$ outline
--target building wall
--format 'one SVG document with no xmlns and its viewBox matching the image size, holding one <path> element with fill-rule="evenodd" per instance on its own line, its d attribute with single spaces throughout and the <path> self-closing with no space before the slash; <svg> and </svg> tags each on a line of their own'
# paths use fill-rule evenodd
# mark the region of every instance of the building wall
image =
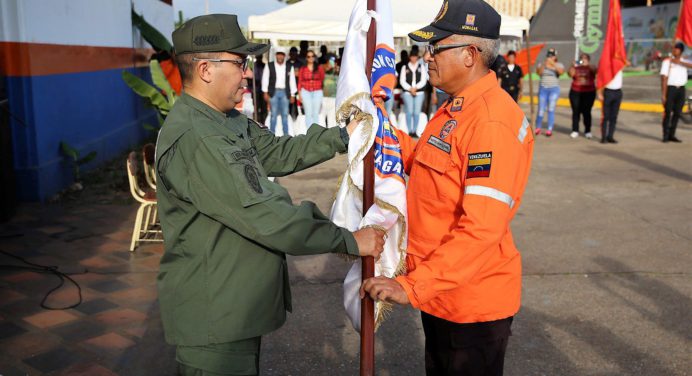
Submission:
<svg viewBox="0 0 692 376">
<path fill-rule="evenodd" d="M 17 178 L 17 194 L 20 201 L 43 201 L 73 182 L 71 167 L 60 152 L 59 144 L 62 140 L 75 147 L 84 155 L 96 150 L 98 158 L 86 168 L 93 167 L 138 144 L 147 135 L 140 124 L 156 121 L 153 110 L 144 108 L 142 100 L 125 85 L 121 78 L 122 71 L 126 70 L 149 80 L 147 64 L 151 49 L 131 25 L 131 6 L 165 35 L 171 36 L 174 24 L 173 7 L 162 0 L 50 0 L 0 0 L 0 73 L 5 76 L 10 110 L 16 119 L 11 121 L 14 164 Z"/>
</svg>

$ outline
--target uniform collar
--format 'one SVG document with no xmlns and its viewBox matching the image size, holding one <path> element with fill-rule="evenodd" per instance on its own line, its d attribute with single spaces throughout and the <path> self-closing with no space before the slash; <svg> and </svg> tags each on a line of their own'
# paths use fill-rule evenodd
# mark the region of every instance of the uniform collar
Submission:
<svg viewBox="0 0 692 376">
<path fill-rule="evenodd" d="M 466 107 L 472 103 L 478 98 L 482 96 L 484 93 L 493 88 L 498 87 L 498 82 L 496 74 L 491 69 L 486 75 L 476 81 L 472 84 L 455 95 L 450 97 L 444 108 L 448 114 L 453 115 L 462 111 L 464 107 Z M 452 111 L 455 98 L 462 98 L 462 108 L 457 111 Z"/>
<path fill-rule="evenodd" d="M 183 103 L 193 108 L 202 113 L 209 118 L 217 123 L 222 124 L 227 120 L 228 115 L 220 112 L 212 108 L 198 99 L 184 92 L 183 93 L 180 99 Z"/>
</svg>

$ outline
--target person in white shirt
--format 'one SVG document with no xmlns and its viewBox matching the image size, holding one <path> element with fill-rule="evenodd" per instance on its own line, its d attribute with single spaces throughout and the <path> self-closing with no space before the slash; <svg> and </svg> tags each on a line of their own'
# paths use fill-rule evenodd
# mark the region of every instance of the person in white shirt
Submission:
<svg viewBox="0 0 692 376">
<path fill-rule="evenodd" d="M 598 99 L 602 103 L 603 113 L 603 117 L 601 127 L 601 143 L 617 143 L 614 136 L 618 115 L 623 96 L 622 92 L 623 74 L 621 69 L 603 89 L 599 89 L 597 93 Z"/>
<path fill-rule="evenodd" d="M 262 79 L 262 91 L 265 102 L 270 104 L 269 109 L 271 113 L 270 128 L 272 132 L 276 132 L 277 115 L 282 117 L 282 123 L 283 135 L 289 135 L 288 124 L 288 115 L 289 103 L 294 103 L 297 90 L 296 79 L 295 73 L 293 67 L 287 68 L 285 61 L 286 53 L 282 50 L 277 50 L 275 61 L 267 64 Z"/>
<path fill-rule="evenodd" d="M 675 135 L 677 124 L 681 115 L 686 96 L 685 86 L 687 83 L 687 69 L 692 67 L 692 63 L 682 58 L 682 54 L 685 48 L 684 44 L 679 42 L 673 47 L 672 57 L 663 61 L 660 72 L 662 87 L 662 102 L 664 106 L 664 116 L 662 125 L 663 131 L 663 142 L 682 142 Z"/>
<path fill-rule="evenodd" d="M 419 60 L 418 51 L 413 49 L 410 54 L 408 64 L 402 66 L 399 76 L 399 81 L 403 90 L 402 96 L 404 103 L 406 118 L 406 123 L 409 135 L 413 136 L 417 136 L 416 132 L 417 126 L 425 97 L 424 89 L 428 79 L 427 70 L 423 62 Z"/>
</svg>

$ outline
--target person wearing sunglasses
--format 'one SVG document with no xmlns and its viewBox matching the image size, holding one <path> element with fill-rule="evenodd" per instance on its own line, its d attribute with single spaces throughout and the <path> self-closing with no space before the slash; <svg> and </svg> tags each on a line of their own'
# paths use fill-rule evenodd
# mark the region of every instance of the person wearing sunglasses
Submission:
<svg viewBox="0 0 692 376">
<path fill-rule="evenodd" d="M 249 119 L 233 108 L 241 101 L 246 79 L 252 77 L 247 65 L 247 56 L 265 53 L 270 46 L 248 42 L 241 31 L 235 15 L 214 14 L 192 18 L 173 32 L 173 42 L 184 91 L 167 117 L 158 136 L 156 160 L 158 212 L 165 241 L 158 278 L 160 310 L 166 340 L 175 346 L 180 375 L 259 375 L 260 337 L 281 327 L 292 308 L 286 254 L 301 255 L 334 252 L 378 257 L 384 245 L 384 232 L 370 228 L 351 232 L 334 224 L 310 201 L 295 206 L 285 188 L 269 180 L 267 176 L 284 176 L 330 159 L 337 153 L 346 153 L 350 134 L 358 124 L 353 122 L 344 128 L 309 127 L 306 135 L 277 137 L 265 127 Z"/>
<path fill-rule="evenodd" d="M 322 66 L 318 64 L 316 56 L 313 50 L 308 50 L 306 56 L 306 64 L 300 68 L 298 75 L 298 89 L 299 99 L 303 106 L 305 114 L 305 122 L 306 126 L 318 123 L 320 110 L 322 105 L 323 95 L 323 84 L 325 77 L 325 72 Z"/>
<path fill-rule="evenodd" d="M 367 279 L 361 287 L 361 295 L 368 294 L 376 300 L 412 306 L 420 310 L 425 339 L 425 367 L 427 375 L 501 375 L 513 318 L 520 308 L 521 282 L 521 258 L 513 240 L 510 222 L 515 217 L 528 179 L 534 143 L 528 120 L 511 96 L 500 87 L 496 75 L 489 68 L 498 54 L 501 16 L 483 0 L 445 0 L 439 13 L 432 24 L 409 34 L 414 41 L 427 42 L 424 58 L 427 63 L 430 83 L 450 95 L 450 99 L 440 107 L 417 142 L 401 130 L 397 130 L 406 172 L 409 176 L 407 190 L 408 222 L 407 273 L 394 279 L 379 277 Z"/>
</svg>

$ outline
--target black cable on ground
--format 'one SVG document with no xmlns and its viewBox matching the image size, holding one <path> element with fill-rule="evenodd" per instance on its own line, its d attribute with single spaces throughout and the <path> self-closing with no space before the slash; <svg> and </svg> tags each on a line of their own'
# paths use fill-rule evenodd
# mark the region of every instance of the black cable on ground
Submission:
<svg viewBox="0 0 692 376">
<path fill-rule="evenodd" d="M 40 304 L 41 307 L 48 310 L 65 310 L 74 308 L 80 305 L 83 301 L 81 287 L 70 275 L 86 274 L 88 271 L 80 273 L 71 273 L 69 275 L 58 270 L 58 266 L 46 266 L 34 263 L 20 257 L 0 249 L 0 253 L 11 258 L 13 258 L 29 266 L 22 265 L 0 264 L 0 269 L 5 269 L 27 271 L 42 274 L 51 274 L 57 276 L 60 280 L 59 284 L 47 292 L 44 296 Z M 69 281 L 78 289 L 78 302 L 69 306 L 61 307 L 52 307 L 47 305 L 46 302 L 50 295 L 61 288 L 65 285 L 65 280 Z"/>
</svg>

